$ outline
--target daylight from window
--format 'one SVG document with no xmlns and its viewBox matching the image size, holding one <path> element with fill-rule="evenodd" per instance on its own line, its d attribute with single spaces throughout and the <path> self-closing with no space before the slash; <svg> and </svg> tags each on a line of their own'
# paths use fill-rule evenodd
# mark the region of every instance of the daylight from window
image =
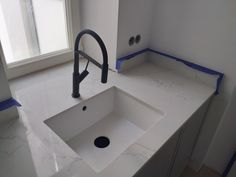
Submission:
<svg viewBox="0 0 236 177">
<path fill-rule="evenodd" d="M 0 0 L 0 38 L 5 58 L 7 64 L 18 62 L 22 60 L 50 53 L 55 52 L 61 51 L 69 48 L 68 35 L 67 25 L 65 0 Z"/>
</svg>

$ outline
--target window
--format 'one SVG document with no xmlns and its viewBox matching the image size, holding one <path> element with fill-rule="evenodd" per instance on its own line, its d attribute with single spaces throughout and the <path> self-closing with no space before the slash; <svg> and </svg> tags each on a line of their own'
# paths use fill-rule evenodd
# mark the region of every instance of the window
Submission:
<svg viewBox="0 0 236 177">
<path fill-rule="evenodd" d="M 70 50 L 71 46 L 71 37 L 69 21 L 68 8 L 68 0 L 0 0 L 0 39 L 4 56 L 5 62 L 8 67 L 18 66 L 27 62 L 33 62 L 43 56 L 47 59 L 47 56 L 57 55 Z"/>
</svg>

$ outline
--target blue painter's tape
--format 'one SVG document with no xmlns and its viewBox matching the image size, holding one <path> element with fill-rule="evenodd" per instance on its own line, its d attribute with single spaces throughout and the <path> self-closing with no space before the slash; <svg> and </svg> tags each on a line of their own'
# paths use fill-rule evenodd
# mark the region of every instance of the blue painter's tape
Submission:
<svg viewBox="0 0 236 177">
<path fill-rule="evenodd" d="M 122 63 L 125 61 L 135 57 L 139 55 L 149 51 L 149 49 L 147 48 L 142 50 L 141 50 L 137 52 L 131 54 L 121 58 L 118 58 L 116 64 L 116 69 L 119 71 L 121 68 Z"/>
<path fill-rule="evenodd" d="M 11 107 L 15 106 L 19 107 L 23 106 L 21 104 L 14 99 L 12 98 L 9 99 L 2 102 L 0 102 L 0 111 L 2 111 L 10 108 Z"/>
<path fill-rule="evenodd" d="M 224 74 L 206 67 L 190 62 L 180 58 L 178 58 L 174 56 L 169 55 L 165 53 L 148 48 L 141 50 L 132 54 L 126 56 L 118 59 L 116 65 L 116 69 L 119 71 L 121 68 L 122 63 L 125 61 L 135 57 L 136 56 L 146 52 L 150 52 L 158 54 L 166 57 L 177 61 L 182 63 L 191 68 L 207 74 L 218 76 L 218 78 L 216 84 L 216 88 L 215 95 L 218 95 L 219 93 L 220 88 L 222 81 L 224 77 Z"/>
</svg>

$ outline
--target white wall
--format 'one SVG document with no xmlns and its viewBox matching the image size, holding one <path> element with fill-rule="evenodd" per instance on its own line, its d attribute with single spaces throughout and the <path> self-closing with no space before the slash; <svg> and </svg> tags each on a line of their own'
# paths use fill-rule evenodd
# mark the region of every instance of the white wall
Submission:
<svg viewBox="0 0 236 177">
<path fill-rule="evenodd" d="M 151 25 L 152 7 L 154 0 L 120 0 L 119 3 L 119 17 L 117 49 L 117 58 L 122 57 L 133 52 L 146 48 L 149 44 L 150 39 Z M 132 46 L 128 46 L 128 42 L 131 36 L 135 36 L 138 34 L 142 35 L 141 36 L 141 41 L 138 45 L 136 44 Z"/>
<path fill-rule="evenodd" d="M 81 30 L 85 29 L 89 29 L 93 30 L 99 34 L 106 46 L 108 54 L 109 63 L 109 67 L 110 67 L 114 69 L 115 67 L 116 55 L 117 41 L 118 19 L 118 14 L 119 0 L 101 0 L 97 1 L 91 0 L 81 0 L 80 2 L 81 26 Z M 84 36 L 83 41 L 85 52 L 96 59 L 101 63 L 102 63 L 102 58 L 101 51 L 97 43 L 94 39 L 90 37 Z"/>
<path fill-rule="evenodd" d="M 235 148 L 231 142 L 235 141 L 235 137 L 229 137 L 227 131 L 227 127 L 222 125 L 236 125 L 235 118 L 234 122 L 230 119 L 223 116 L 224 110 L 232 94 L 233 88 L 236 82 L 236 72 L 235 68 L 236 64 L 236 0 L 224 0 L 226 1 L 216 0 L 157 0 L 153 6 L 152 34 L 151 37 L 151 47 L 178 57 L 184 58 L 204 66 L 212 68 L 225 73 L 226 77 L 223 84 L 223 89 L 221 95 L 214 99 L 198 142 L 197 149 L 194 154 L 194 158 L 200 162 L 203 160 L 205 163 L 219 172 L 222 172 L 226 164 L 229 159 L 229 155 L 221 155 L 224 154 L 228 154 L 229 149 Z M 217 125 L 221 119 L 221 126 L 217 130 Z M 225 148 L 226 144 L 231 144 L 231 148 Z M 218 133 L 215 134 L 216 128 Z M 223 136 L 224 142 L 221 141 Z M 213 141 L 212 140 L 215 133 Z"/>
<path fill-rule="evenodd" d="M 135 51 L 145 48 L 149 44 L 150 38 L 150 34 L 151 28 L 150 29 L 151 20 L 152 8 L 152 4 L 153 0 L 102 0 L 98 1 L 88 0 L 80 0 L 81 22 L 81 29 L 85 29 L 88 28 L 94 30 L 101 36 L 105 43 L 107 48 L 109 59 L 109 64 L 110 68 L 115 69 L 116 59 L 123 56 Z M 94 40 L 88 37 L 85 37 L 84 42 L 84 47 L 86 52 L 90 55 L 97 59 L 101 62 L 102 57 L 100 53 L 100 50 Z M 129 37 L 138 35 L 139 33 L 142 38 L 140 43 L 138 45 L 128 46 Z"/>
<path fill-rule="evenodd" d="M 3 66 L 1 58 L 0 59 L 0 102 L 5 100 L 11 98 L 11 94 L 7 79 L 6 78 L 6 77 Z M 16 108 L 14 107 L 12 108 L 11 108 L 5 111 L 0 111 L 0 123 L 1 123 L 5 121 L 10 120 L 10 119 L 18 117 L 18 113 Z M 0 47 L 1 49 L 1 44 Z"/>
</svg>

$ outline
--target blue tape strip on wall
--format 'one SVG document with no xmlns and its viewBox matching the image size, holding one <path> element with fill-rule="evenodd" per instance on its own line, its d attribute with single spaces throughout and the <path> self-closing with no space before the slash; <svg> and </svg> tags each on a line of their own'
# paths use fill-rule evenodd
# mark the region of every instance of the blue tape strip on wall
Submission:
<svg viewBox="0 0 236 177">
<path fill-rule="evenodd" d="M 217 95 L 219 94 L 219 90 L 224 76 L 224 74 L 206 67 L 190 62 L 183 59 L 172 56 L 159 51 L 154 50 L 149 48 L 145 48 L 147 49 L 142 50 L 118 59 L 116 65 L 116 69 L 119 71 L 121 68 L 122 63 L 125 61 L 135 57 L 136 56 L 142 54 L 146 52 L 150 52 L 158 54 L 166 57 L 177 61 L 182 63 L 191 68 L 207 74 L 218 76 L 218 78 L 216 84 L 216 88 L 215 95 Z"/>
<path fill-rule="evenodd" d="M 0 111 L 3 111 L 8 109 L 14 106 L 21 107 L 22 105 L 14 99 L 12 98 L 9 99 L 1 102 L 0 103 Z"/>
</svg>

